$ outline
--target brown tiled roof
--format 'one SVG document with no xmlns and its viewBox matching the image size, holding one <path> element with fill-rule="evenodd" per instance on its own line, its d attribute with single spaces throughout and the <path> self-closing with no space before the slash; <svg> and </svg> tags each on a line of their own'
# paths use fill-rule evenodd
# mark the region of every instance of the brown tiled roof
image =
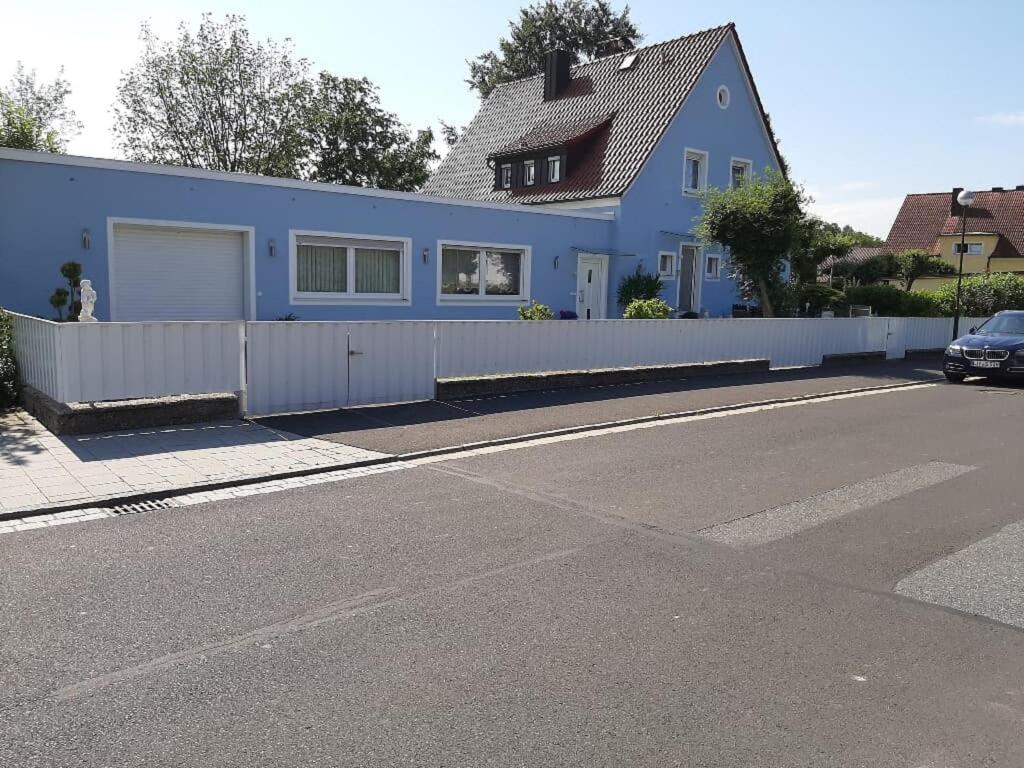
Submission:
<svg viewBox="0 0 1024 768">
<path fill-rule="evenodd" d="M 960 215 L 951 216 L 952 192 L 907 195 L 890 231 L 886 244 L 886 252 L 895 253 L 912 249 L 922 249 L 934 254 L 939 254 L 939 236 L 957 234 L 961 228 Z M 970 208 L 967 223 L 968 232 L 983 232 L 1001 235 L 992 256 L 999 257 L 1020 256 L 1024 251 L 1024 190 L 1009 189 L 1000 191 L 976 192 L 975 204 Z"/>
<path fill-rule="evenodd" d="M 609 114 L 570 122 L 542 124 L 537 125 L 526 134 L 511 144 L 504 146 L 493 152 L 489 159 L 555 147 L 566 146 L 584 140 L 609 123 L 613 116 Z"/>
<path fill-rule="evenodd" d="M 564 93 L 552 101 L 543 101 L 543 75 L 499 85 L 483 102 L 473 121 L 425 185 L 423 192 L 433 195 L 485 200 L 538 203 L 622 195 L 636 176 L 722 42 L 735 33 L 732 23 L 679 38 L 571 67 L 571 80 Z M 555 134 L 579 139 L 579 126 L 589 126 L 592 142 L 584 156 L 561 183 L 522 190 L 494 190 L 494 171 L 487 164 L 487 160 L 522 144 L 538 143 Z M 633 66 L 620 72 L 620 64 L 626 55 L 637 57 Z M 747 66 L 737 39 L 741 60 Z"/>
</svg>

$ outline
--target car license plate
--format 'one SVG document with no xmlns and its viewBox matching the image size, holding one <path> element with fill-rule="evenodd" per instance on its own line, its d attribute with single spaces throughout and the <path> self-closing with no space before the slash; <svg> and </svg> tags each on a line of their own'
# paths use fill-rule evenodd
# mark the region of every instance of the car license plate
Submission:
<svg viewBox="0 0 1024 768">
<path fill-rule="evenodd" d="M 1000 368 L 1000 362 L 996 361 L 972 361 L 972 366 L 980 368 Z"/>
</svg>

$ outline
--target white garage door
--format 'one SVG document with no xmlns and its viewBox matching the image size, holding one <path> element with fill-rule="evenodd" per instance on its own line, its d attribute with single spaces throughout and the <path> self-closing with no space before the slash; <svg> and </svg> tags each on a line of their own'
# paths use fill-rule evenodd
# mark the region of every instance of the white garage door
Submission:
<svg viewBox="0 0 1024 768">
<path fill-rule="evenodd" d="M 112 319 L 116 321 L 159 320 L 244 320 L 245 279 L 243 237 L 241 232 L 134 225 L 115 225 L 113 230 L 111 286 Z"/>
</svg>

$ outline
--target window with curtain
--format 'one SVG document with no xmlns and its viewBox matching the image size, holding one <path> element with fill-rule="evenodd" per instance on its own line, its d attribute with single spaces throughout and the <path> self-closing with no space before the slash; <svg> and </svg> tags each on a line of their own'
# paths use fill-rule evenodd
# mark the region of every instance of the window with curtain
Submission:
<svg viewBox="0 0 1024 768">
<path fill-rule="evenodd" d="M 296 237 L 295 262 L 295 298 L 312 300 L 319 295 L 323 299 L 338 299 L 366 297 L 399 298 L 405 295 L 405 245 L 394 241 L 379 241 L 301 234 Z"/>
<path fill-rule="evenodd" d="M 525 251 L 520 250 L 500 249 L 451 245 L 443 245 L 441 249 L 441 278 L 440 293 L 442 297 L 472 297 L 501 299 L 518 298 L 525 295 L 524 276 Z"/>
</svg>

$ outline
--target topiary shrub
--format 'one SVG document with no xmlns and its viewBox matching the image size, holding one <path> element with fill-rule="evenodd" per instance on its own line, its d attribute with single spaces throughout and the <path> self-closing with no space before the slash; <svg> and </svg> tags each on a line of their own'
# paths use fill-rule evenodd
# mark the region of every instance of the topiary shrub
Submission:
<svg viewBox="0 0 1024 768">
<path fill-rule="evenodd" d="M 671 316 L 672 308 L 663 300 L 659 298 L 652 298 L 648 299 L 634 299 L 626 308 L 623 315 L 624 319 L 665 319 Z"/>
<path fill-rule="evenodd" d="M 850 304 L 869 305 L 872 309 L 873 313 L 882 316 L 901 316 L 903 304 L 906 293 L 901 289 L 894 286 L 880 285 L 852 286 L 845 291 L 846 302 Z"/>
<path fill-rule="evenodd" d="M 550 308 L 542 303 L 532 302 L 529 305 L 520 307 L 517 309 L 519 319 L 524 320 L 549 320 L 554 319 L 554 315 Z"/>
<path fill-rule="evenodd" d="M 617 303 L 620 308 L 628 308 L 632 302 L 638 299 L 653 299 L 658 298 L 663 287 L 663 283 L 657 275 L 645 272 L 639 263 L 632 274 L 623 277 L 620 281 L 617 292 Z"/>
<path fill-rule="evenodd" d="M 6 408 L 12 406 L 16 403 L 18 393 L 17 380 L 17 368 L 13 345 L 13 321 L 10 314 L 0 308 L 0 408 Z"/>
<path fill-rule="evenodd" d="M 1010 273 L 998 273 L 989 275 L 970 275 L 963 278 L 961 294 L 961 315 L 978 317 L 991 315 L 996 312 L 1008 309 L 1024 309 L 1024 276 Z M 955 313 L 956 282 L 954 280 L 935 290 L 927 293 L 935 302 L 940 314 L 950 316 Z"/>
</svg>

